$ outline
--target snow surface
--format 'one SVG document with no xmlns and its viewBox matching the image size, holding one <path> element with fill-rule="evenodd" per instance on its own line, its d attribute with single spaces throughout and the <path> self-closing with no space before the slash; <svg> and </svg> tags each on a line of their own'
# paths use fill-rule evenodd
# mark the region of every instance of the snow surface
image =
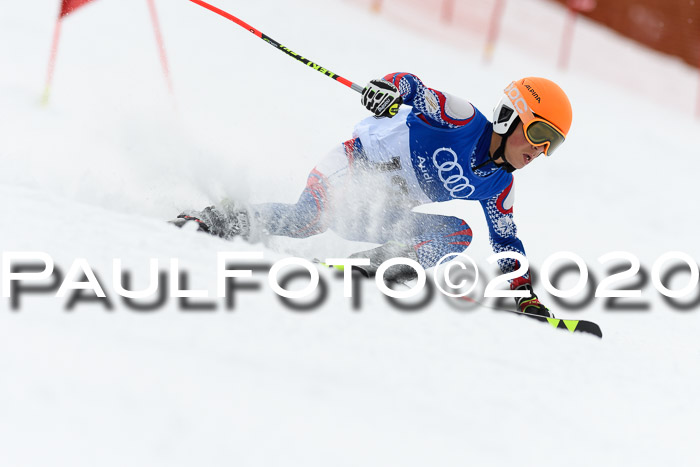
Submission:
<svg viewBox="0 0 700 467">
<path fill-rule="evenodd" d="M 696 465 L 700 383 L 700 321 L 697 308 L 682 312 L 667 306 L 649 282 L 641 288 L 649 311 L 608 311 L 600 298 L 581 311 L 556 310 L 559 316 L 595 320 L 604 329 L 604 339 L 555 331 L 546 326 L 483 309 L 465 309 L 441 296 L 414 312 L 393 309 L 371 283 L 363 283 L 359 310 L 342 297 L 342 282 L 329 271 L 320 271 L 329 287 L 326 303 L 312 311 L 293 311 L 282 305 L 259 272 L 254 277 L 260 289 L 239 291 L 233 312 L 213 298 L 213 311 L 183 311 L 175 298 L 151 313 L 128 310 L 112 287 L 112 259 L 121 258 L 138 287 L 146 287 L 149 258 L 158 258 L 163 268 L 175 257 L 189 276 L 189 287 L 216 292 L 216 252 L 262 250 L 268 263 L 289 256 L 342 256 L 358 248 L 330 233 L 307 241 L 275 240 L 265 248 L 174 229 L 163 222 L 181 210 L 231 198 L 256 202 L 296 200 L 311 167 L 336 144 L 350 137 L 353 123 L 366 116 L 357 94 L 289 59 L 239 27 L 187 1 L 157 2 L 175 88 L 175 98 L 167 94 L 144 0 L 99 0 L 65 19 L 49 106 L 39 104 L 58 1 L 36 0 L 32 2 L 4 2 L 0 23 L 0 243 L 3 251 L 39 251 L 49 253 L 65 275 L 76 258 L 84 258 L 97 273 L 113 307 L 83 302 L 66 312 L 67 299 L 47 294 L 21 295 L 20 311 L 13 311 L 7 298 L 0 302 L 0 466 L 371 465 Z M 569 94 L 574 106 L 574 126 L 562 152 L 517 174 L 516 219 L 531 262 L 537 268 L 555 251 L 573 251 L 584 259 L 600 281 L 608 269 L 596 261 L 604 253 L 625 249 L 640 258 L 647 272 L 664 252 L 678 250 L 698 259 L 696 193 L 698 123 L 689 118 L 691 107 L 672 108 L 574 66 L 569 74 L 554 69 L 555 58 L 533 57 L 512 42 L 500 44 L 491 67 L 481 64 L 482 31 L 453 30 L 426 16 L 418 29 L 390 14 L 375 15 L 358 2 L 309 0 L 253 2 L 218 0 L 216 5 L 234 13 L 285 45 L 359 84 L 392 71 L 413 71 L 432 87 L 467 97 L 488 114 L 505 84 L 520 76 L 539 75 L 556 79 Z M 466 216 L 476 235 L 469 252 L 487 272 L 490 249 L 479 205 L 450 203 L 428 209 Z M 665 67 L 669 59 L 648 53 L 585 21 L 576 26 L 610 48 L 595 50 L 606 62 L 621 61 L 620 48 Z M 524 0 L 519 19 L 536 10 L 557 16 L 562 10 L 546 3 Z M 690 83 L 695 75 L 689 68 L 675 67 Z M 556 309 L 553 298 L 539 287 L 540 298 Z"/>
</svg>

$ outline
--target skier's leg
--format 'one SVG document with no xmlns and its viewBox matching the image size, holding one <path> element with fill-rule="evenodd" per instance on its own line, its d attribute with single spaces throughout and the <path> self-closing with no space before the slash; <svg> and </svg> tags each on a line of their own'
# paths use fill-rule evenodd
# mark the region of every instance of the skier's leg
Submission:
<svg viewBox="0 0 700 467">
<path fill-rule="evenodd" d="M 251 241 L 258 241 L 262 235 L 273 235 L 303 238 L 324 232 L 332 222 L 332 218 L 336 213 L 334 207 L 335 193 L 339 191 L 338 198 L 343 197 L 342 190 L 355 170 L 356 160 L 361 158 L 362 149 L 358 139 L 352 139 L 333 149 L 310 173 L 305 189 L 295 204 L 271 203 L 247 206 L 234 203 L 209 207 L 201 211 L 188 210 L 182 213 L 173 223 L 179 227 L 188 222 L 198 222 L 200 230 L 227 239 L 240 236 Z"/>
<path fill-rule="evenodd" d="M 330 180 L 322 173 L 316 167 L 310 174 L 307 180 L 306 187 L 295 204 L 269 203 L 251 206 L 250 211 L 255 223 L 259 225 L 264 232 L 269 235 L 284 236 L 296 238 L 304 238 L 324 232 L 327 228 L 326 220 L 331 210 L 330 193 Z"/>
<path fill-rule="evenodd" d="M 473 236 L 470 226 L 463 220 L 456 217 L 412 213 L 421 216 L 428 216 L 416 220 L 417 225 L 422 228 L 422 231 L 414 231 L 412 236 L 408 241 L 409 245 L 413 248 L 422 267 L 426 269 L 435 266 L 440 259 L 448 254 L 455 254 L 463 252 L 471 243 Z"/>
<path fill-rule="evenodd" d="M 378 235 L 367 240 L 383 244 L 378 247 L 353 254 L 352 257 L 361 258 L 369 258 L 371 262 L 369 266 L 357 268 L 369 276 L 373 276 L 380 264 L 392 258 L 403 257 L 415 260 L 425 269 L 435 266 L 440 258 L 451 253 L 460 253 L 468 247 L 472 240 L 472 231 L 465 221 L 456 217 L 408 212 L 401 216 L 397 215 L 390 219 L 379 229 L 373 229 Z M 393 267 L 384 275 L 385 279 L 402 282 L 416 278 L 415 271 L 409 267 Z"/>
<path fill-rule="evenodd" d="M 350 140 L 332 150 L 312 171 L 307 178 L 306 187 L 295 204 L 271 203 L 255 205 L 250 208 L 253 223 L 258 225 L 262 231 L 268 235 L 286 236 L 296 238 L 305 238 L 326 231 L 333 221 L 333 216 L 337 214 L 335 207 L 336 196 L 342 196 L 337 192 L 341 191 L 354 170 L 355 161 L 360 149 L 357 140 Z"/>
</svg>

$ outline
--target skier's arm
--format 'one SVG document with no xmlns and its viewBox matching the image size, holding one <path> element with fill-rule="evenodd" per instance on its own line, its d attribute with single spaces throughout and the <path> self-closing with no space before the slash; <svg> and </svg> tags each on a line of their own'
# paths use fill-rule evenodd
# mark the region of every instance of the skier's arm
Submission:
<svg viewBox="0 0 700 467">
<path fill-rule="evenodd" d="M 523 244 L 517 236 L 517 228 L 513 219 L 512 198 L 513 183 L 512 183 L 498 195 L 488 199 L 480 201 L 488 224 L 491 246 L 495 253 L 507 251 L 513 251 L 525 256 Z M 532 287 L 531 278 L 529 270 L 526 274 L 510 281 L 511 290 L 522 290 L 530 292 L 528 296 L 516 299 L 516 303 L 521 311 L 529 313 L 548 315 L 548 309 L 540 303 Z M 509 258 L 498 260 L 499 267 L 504 274 L 514 271 L 520 266 L 515 259 Z"/>
<path fill-rule="evenodd" d="M 512 208 L 506 210 L 503 206 L 503 200 L 496 196 L 495 197 L 480 201 L 485 214 L 489 230 L 489 236 L 492 249 L 496 253 L 510 251 L 525 255 L 524 247 L 521 241 L 517 236 L 517 227 L 513 220 Z M 508 258 L 498 260 L 498 264 L 502 272 L 505 274 L 512 272 L 517 269 L 518 265 L 515 259 Z M 523 278 L 529 282 L 529 271 Z"/>
<path fill-rule="evenodd" d="M 461 98 L 426 87 L 417 76 L 409 73 L 392 73 L 385 76 L 384 79 L 398 88 L 404 104 L 411 106 L 418 117 L 429 125 L 441 128 L 458 128 L 471 122 L 475 114 L 475 110 L 471 103 Z"/>
</svg>

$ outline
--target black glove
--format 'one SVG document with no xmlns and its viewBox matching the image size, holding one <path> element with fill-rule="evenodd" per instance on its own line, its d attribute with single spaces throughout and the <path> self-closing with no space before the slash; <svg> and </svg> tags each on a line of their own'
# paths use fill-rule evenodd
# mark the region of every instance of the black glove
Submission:
<svg viewBox="0 0 700 467">
<path fill-rule="evenodd" d="M 532 314 L 547 317 L 554 317 L 554 315 L 550 312 L 548 308 L 539 302 L 538 298 L 534 292 L 531 284 L 525 283 L 512 290 L 517 290 L 521 291 L 524 290 L 529 292 L 530 296 L 514 298 L 518 307 L 518 310 L 524 313 Z"/>
<path fill-rule="evenodd" d="M 383 79 L 376 79 L 369 82 L 364 89 L 362 95 L 362 103 L 366 108 L 379 117 L 392 117 L 397 114 L 399 108 L 403 101 L 399 91 L 395 85 Z"/>
</svg>

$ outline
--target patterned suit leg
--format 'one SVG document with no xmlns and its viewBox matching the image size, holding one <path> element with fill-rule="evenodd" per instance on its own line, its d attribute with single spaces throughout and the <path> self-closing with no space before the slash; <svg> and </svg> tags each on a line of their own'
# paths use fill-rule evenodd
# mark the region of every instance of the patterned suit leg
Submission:
<svg viewBox="0 0 700 467">
<path fill-rule="evenodd" d="M 312 170 L 307 179 L 306 187 L 295 204 L 273 203 L 254 205 L 251 209 L 254 221 L 258 224 L 267 235 L 285 236 L 295 238 L 305 238 L 325 232 L 333 223 L 333 216 L 337 215 L 335 204 L 336 193 L 347 183 L 347 178 L 353 174 L 356 152 L 355 140 L 350 140 L 335 148 Z"/>
</svg>

